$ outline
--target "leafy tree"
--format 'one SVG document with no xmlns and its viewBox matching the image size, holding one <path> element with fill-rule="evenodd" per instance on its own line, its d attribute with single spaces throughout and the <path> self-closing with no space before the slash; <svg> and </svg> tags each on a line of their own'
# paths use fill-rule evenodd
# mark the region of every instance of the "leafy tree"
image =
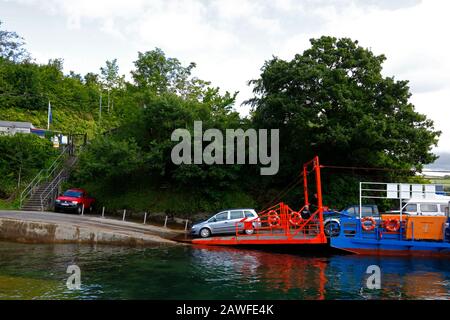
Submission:
<svg viewBox="0 0 450 320">
<path fill-rule="evenodd" d="M 167 58 L 162 50 L 158 48 L 144 53 L 138 52 L 138 58 L 134 63 L 136 68 L 137 69 L 131 72 L 135 83 L 141 88 L 146 88 L 157 94 L 171 91 L 175 92 L 185 87 L 185 83 L 191 74 L 191 70 L 196 66 L 195 63 L 191 63 L 188 67 L 183 67 L 178 59 L 174 58 Z"/>
<path fill-rule="evenodd" d="M 279 181 L 285 181 L 289 177 L 297 173 L 302 163 L 317 155 L 321 156 L 322 162 L 337 165 L 393 168 L 400 169 L 420 169 L 426 164 L 433 162 L 436 158 L 431 149 L 437 142 L 440 133 L 434 130 L 433 122 L 415 111 L 414 106 L 408 101 L 411 95 L 407 81 L 398 81 L 391 77 L 384 77 L 381 73 L 385 55 L 376 56 L 370 50 L 360 47 L 357 42 L 347 38 L 338 39 L 324 36 L 318 39 L 311 39 L 311 47 L 295 57 L 290 62 L 275 57 L 264 64 L 260 78 L 250 82 L 254 87 L 255 97 L 247 102 L 253 107 L 253 120 L 256 126 L 262 128 L 280 128 L 280 169 Z M 401 175 L 403 171 L 397 171 L 396 176 Z M 344 186 L 350 186 L 347 180 Z"/>
<path fill-rule="evenodd" d="M 85 152 L 80 155 L 78 169 L 76 174 L 76 178 L 83 181 L 102 180 L 109 182 L 122 179 L 142 165 L 142 156 L 140 150 L 135 141 L 131 140 L 119 140 L 101 136 L 91 142 L 88 146 Z"/>
<path fill-rule="evenodd" d="M 105 67 L 100 67 L 101 73 L 101 79 L 104 86 L 107 91 L 108 95 L 107 109 L 110 113 L 111 99 L 111 92 L 122 84 L 123 86 L 124 78 L 119 76 L 119 67 L 117 63 L 117 59 L 110 61 L 106 61 Z"/>
<path fill-rule="evenodd" d="M 14 62 L 18 62 L 31 59 L 30 55 L 24 47 L 25 43 L 22 37 L 19 36 L 16 32 L 12 32 L 5 30 L 0 29 L 0 53 L 0 57 Z M 1 29 L 2 21 L 0 21 L 0 27 Z"/>
</svg>

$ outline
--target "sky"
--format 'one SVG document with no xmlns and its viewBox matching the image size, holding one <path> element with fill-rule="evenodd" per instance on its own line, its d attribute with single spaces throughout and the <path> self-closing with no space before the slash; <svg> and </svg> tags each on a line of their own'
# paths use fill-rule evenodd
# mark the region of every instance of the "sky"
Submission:
<svg viewBox="0 0 450 320">
<path fill-rule="evenodd" d="M 384 76 L 393 76 L 398 80 L 409 80 L 412 94 L 411 101 L 419 111 L 435 121 L 436 129 L 443 131 L 436 153 L 450 155 L 450 109 L 447 105 L 450 97 L 450 41 L 448 41 L 450 1 L 442 0 L 225 0 L 42 0 L 0 0 L 0 20 L 4 22 L 3 28 L 17 32 L 25 38 L 29 50 L 37 62 L 45 63 L 51 58 L 63 58 L 66 72 L 73 70 L 78 73 L 97 72 L 106 60 L 118 59 L 121 74 L 129 74 L 138 53 L 159 47 L 170 57 L 176 57 L 185 65 L 191 62 L 197 62 L 195 75 L 225 90 L 240 91 L 235 109 L 244 115 L 248 114 L 248 107 L 239 104 L 253 95 L 247 82 L 258 77 L 263 64 L 273 56 L 289 60 L 309 47 L 309 39 L 326 35 L 351 38 L 358 41 L 361 46 L 369 48 L 376 54 L 385 54 L 387 58 L 383 71 Z"/>
</svg>

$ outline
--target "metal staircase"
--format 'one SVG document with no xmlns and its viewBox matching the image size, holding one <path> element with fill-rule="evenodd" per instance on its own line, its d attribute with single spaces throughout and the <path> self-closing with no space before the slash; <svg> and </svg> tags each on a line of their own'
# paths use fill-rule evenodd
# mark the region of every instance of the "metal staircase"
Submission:
<svg viewBox="0 0 450 320">
<path fill-rule="evenodd" d="M 71 170 L 78 158 L 74 155 L 72 145 L 66 145 L 61 151 L 61 153 L 49 168 L 41 170 L 20 195 L 20 209 L 28 211 L 43 211 L 49 209 L 53 204 L 53 202 L 60 192 L 60 186 L 69 176 Z"/>
</svg>

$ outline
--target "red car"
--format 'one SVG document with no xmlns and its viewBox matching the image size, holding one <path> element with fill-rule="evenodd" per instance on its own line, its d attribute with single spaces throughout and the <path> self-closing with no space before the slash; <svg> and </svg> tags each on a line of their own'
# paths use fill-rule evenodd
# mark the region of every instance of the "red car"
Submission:
<svg viewBox="0 0 450 320">
<path fill-rule="evenodd" d="M 70 211 L 78 213 L 76 214 L 81 214 L 83 209 L 84 204 L 84 210 L 88 212 L 92 212 L 95 203 L 95 199 L 89 196 L 85 190 L 77 188 L 75 189 L 70 189 L 64 192 L 63 195 L 57 197 L 55 201 L 55 212 L 66 211 Z"/>
</svg>

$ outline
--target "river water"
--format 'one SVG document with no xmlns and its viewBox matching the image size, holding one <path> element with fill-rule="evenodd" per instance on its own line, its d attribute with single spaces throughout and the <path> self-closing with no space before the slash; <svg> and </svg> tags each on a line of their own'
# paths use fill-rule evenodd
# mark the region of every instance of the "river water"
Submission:
<svg viewBox="0 0 450 320">
<path fill-rule="evenodd" d="M 276 253 L 245 249 L 193 247 L 183 246 L 158 246 L 142 249 L 133 249 L 108 246 L 23 244 L 0 242 L 0 299 L 188 299 L 401 299 L 450 299 L 450 260 L 439 259 L 361 257 L 349 255 L 307 256 L 295 252 L 287 253 Z M 69 265 L 77 265 L 81 270 L 81 290 L 67 290 L 66 282 L 69 276 L 66 272 Z M 380 266 L 381 273 L 381 289 L 367 289 L 367 268 L 372 265 Z"/>
</svg>

